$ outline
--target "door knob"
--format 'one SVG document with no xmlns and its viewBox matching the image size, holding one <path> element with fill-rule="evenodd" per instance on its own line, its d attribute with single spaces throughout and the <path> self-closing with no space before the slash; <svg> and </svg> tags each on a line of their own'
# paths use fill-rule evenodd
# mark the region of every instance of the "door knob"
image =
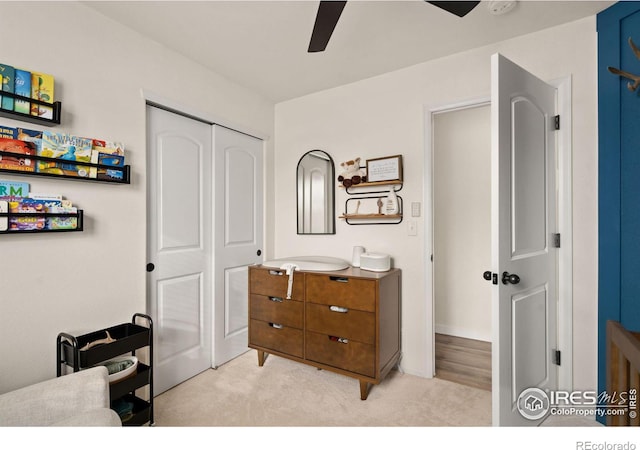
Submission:
<svg viewBox="0 0 640 450">
<path fill-rule="evenodd" d="M 520 281 L 520 277 L 516 274 L 510 274 L 507 272 L 503 272 L 502 277 L 502 283 L 505 284 L 505 285 L 509 283 L 514 284 L 518 284 Z"/>
<path fill-rule="evenodd" d="M 155 265 L 152 263 L 148 263 L 146 267 L 146 271 L 148 272 L 152 272 L 155 268 Z"/>
</svg>

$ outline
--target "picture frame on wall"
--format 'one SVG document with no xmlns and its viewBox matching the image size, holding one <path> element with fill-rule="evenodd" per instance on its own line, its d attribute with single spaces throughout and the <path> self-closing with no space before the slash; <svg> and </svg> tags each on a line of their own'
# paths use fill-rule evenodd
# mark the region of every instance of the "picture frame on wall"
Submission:
<svg viewBox="0 0 640 450">
<path fill-rule="evenodd" d="M 371 159 L 366 161 L 367 177 L 367 182 L 383 182 L 396 181 L 401 182 L 403 177 L 402 162 L 402 155 L 395 155 L 386 157 Z"/>
</svg>

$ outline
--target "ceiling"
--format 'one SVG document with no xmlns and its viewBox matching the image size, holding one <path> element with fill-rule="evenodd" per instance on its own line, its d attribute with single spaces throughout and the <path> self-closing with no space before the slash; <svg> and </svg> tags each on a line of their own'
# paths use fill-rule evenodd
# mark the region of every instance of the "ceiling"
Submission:
<svg viewBox="0 0 640 450">
<path fill-rule="evenodd" d="M 593 15 L 615 2 L 609 1 L 519 1 L 514 9 L 503 15 L 490 15 L 488 5 L 496 2 L 484 1 L 462 19 L 421 0 L 403 0 L 375 1 L 353 0 L 348 2 L 325 51 L 320 53 L 307 53 L 319 1 L 270 1 L 86 1 L 85 5 L 184 55 L 223 76 L 276 102 L 283 101 L 406 67 L 437 58 Z"/>
</svg>

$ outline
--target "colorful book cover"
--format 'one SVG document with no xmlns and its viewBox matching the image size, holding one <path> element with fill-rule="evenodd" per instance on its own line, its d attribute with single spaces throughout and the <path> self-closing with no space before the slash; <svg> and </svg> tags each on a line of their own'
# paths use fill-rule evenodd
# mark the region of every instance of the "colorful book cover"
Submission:
<svg viewBox="0 0 640 450">
<path fill-rule="evenodd" d="M 8 65 L 4 64 L 0 64 L 0 75 L 2 78 L 2 85 L 0 90 L 7 92 L 14 93 L 15 91 L 15 70 L 13 66 Z M 0 96 L 0 108 L 12 111 L 14 110 L 14 98 L 7 96 Z"/>
<path fill-rule="evenodd" d="M 43 133 L 41 130 L 34 130 L 18 127 L 14 130 L 14 138 L 23 141 L 27 142 L 31 142 L 35 144 L 36 150 L 38 153 L 40 150 L 42 145 L 42 141 Z"/>
<path fill-rule="evenodd" d="M 31 98 L 31 73 L 28 71 L 19 69 L 15 69 L 15 94 L 25 97 Z M 17 112 L 28 114 L 30 113 L 30 102 L 28 101 L 16 99 L 14 103 L 14 111 Z"/>
<path fill-rule="evenodd" d="M 0 137 L 3 138 L 12 139 L 16 139 L 16 129 L 11 127 L 5 126 L 0 125 Z"/>
<path fill-rule="evenodd" d="M 38 161 L 38 172 L 51 173 L 83 177 L 89 177 L 90 167 L 67 163 L 70 161 L 91 163 L 91 152 L 92 146 L 91 139 L 60 133 L 53 132 L 45 130 L 42 137 L 42 145 L 38 155 L 46 157 L 60 159 L 62 162 L 44 161 Z"/>
<path fill-rule="evenodd" d="M 37 155 L 36 145 L 32 142 L 26 142 L 16 139 L 0 138 L 0 152 L 16 153 L 16 156 L 0 155 L 0 168 L 32 172 L 35 170 L 35 164 L 33 159 L 29 158 L 29 156 Z"/>
<path fill-rule="evenodd" d="M 29 196 L 29 184 L 27 183 L 20 182 L 0 181 L 0 197 L 10 196 L 25 197 Z"/>
<path fill-rule="evenodd" d="M 18 217 L 13 216 L 9 218 L 9 231 L 20 231 L 37 230 L 41 230 L 45 228 L 45 218 L 43 217 L 32 216 Z"/>
<path fill-rule="evenodd" d="M 46 218 L 45 224 L 45 228 L 49 230 L 76 229 L 77 225 L 78 218 L 69 216 L 62 216 L 58 217 L 52 217 Z"/>
<path fill-rule="evenodd" d="M 50 103 L 54 103 L 54 77 L 51 75 L 38 72 L 31 72 L 31 98 Z M 31 115 L 37 116 L 48 119 L 53 119 L 53 108 L 51 107 L 40 105 L 36 103 L 31 103 Z"/>
<path fill-rule="evenodd" d="M 124 167 L 125 155 L 124 145 L 118 142 L 98 140 L 92 140 L 92 157 L 91 162 L 95 164 L 107 165 L 117 167 Z M 123 171 L 119 170 L 112 170 L 105 168 L 92 168 L 90 177 L 101 179 L 123 179 Z"/>
</svg>

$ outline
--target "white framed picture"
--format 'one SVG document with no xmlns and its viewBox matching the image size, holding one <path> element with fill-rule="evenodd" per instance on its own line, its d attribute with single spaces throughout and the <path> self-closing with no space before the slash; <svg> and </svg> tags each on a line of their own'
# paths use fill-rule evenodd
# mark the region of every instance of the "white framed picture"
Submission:
<svg viewBox="0 0 640 450">
<path fill-rule="evenodd" d="M 385 157 L 368 160 L 366 164 L 367 172 L 367 182 L 399 181 L 402 181 L 402 155 L 395 155 L 393 156 Z"/>
</svg>

